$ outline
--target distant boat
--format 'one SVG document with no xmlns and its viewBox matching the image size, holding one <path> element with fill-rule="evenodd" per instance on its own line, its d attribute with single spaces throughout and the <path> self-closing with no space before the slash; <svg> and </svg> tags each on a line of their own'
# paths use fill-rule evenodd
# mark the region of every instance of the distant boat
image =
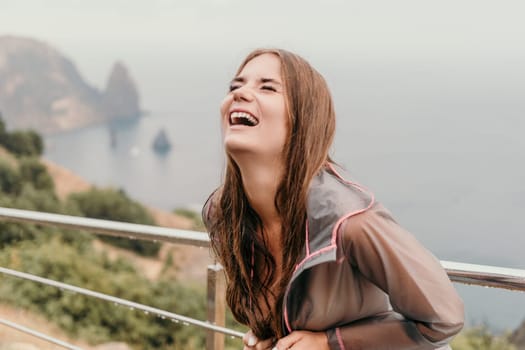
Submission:
<svg viewBox="0 0 525 350">
<path fill-rule="evenodd" d="M 153 148 L 156 153 L 164 154 L 170 151 L 171 149 L 171 144 L 168 138 L 166 131 L 162 128 L 157 134 L 153 142 Z"/>
</svg>

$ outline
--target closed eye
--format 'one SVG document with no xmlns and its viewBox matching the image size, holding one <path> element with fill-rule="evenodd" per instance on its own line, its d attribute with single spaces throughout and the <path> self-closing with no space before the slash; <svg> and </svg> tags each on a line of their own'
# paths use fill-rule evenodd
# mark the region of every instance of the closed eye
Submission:
<svg viewBox="0 0 525 350">
<path fill-rule="evenodd" d="M 241 87 L 240 86 L 239 84 L 233 84 L 229 86 L 229 92 L 231 92 Z"/>
<path fill-rule="evenodd" d="M 269 90 L 275 92 L 277 91 L 276 88 L 272 87 L 274 86 L 266 85 L 264 85 L 260 88 L 264 90 Z"/>
</svg>

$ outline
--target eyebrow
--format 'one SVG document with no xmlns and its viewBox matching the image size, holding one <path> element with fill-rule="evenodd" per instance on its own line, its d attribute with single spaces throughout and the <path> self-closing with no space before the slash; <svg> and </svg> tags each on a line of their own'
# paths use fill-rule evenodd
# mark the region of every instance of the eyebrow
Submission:
<svg viewBox="0 0 525 350">
<path fill-rule="evenodd" d="M 281 83 L 275 79 L 271 78 L 260 78 L 259 81 L 261 83 L 271 83 L 279 85 L 282 85 L 282 83 Z M 231 82 L 231 83 L 236 82 L 244 83 L 246 80 L 244 77 L 240 76 L 233 78 Z"/>
</svg>

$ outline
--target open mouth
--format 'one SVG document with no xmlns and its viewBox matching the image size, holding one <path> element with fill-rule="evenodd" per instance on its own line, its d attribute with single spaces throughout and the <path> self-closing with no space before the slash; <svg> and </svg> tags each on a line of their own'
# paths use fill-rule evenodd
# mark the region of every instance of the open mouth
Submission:
<svg viewBox="0 0 525 350">
<path fill-rule="evenodd" d="M 231 112 L 229 122 L 230 120 L 230 125 L 243 125 L 252 127 L 258 125 L 259 122 L 257 118 L 246 112 L 236 112 Z"/>
</svg>

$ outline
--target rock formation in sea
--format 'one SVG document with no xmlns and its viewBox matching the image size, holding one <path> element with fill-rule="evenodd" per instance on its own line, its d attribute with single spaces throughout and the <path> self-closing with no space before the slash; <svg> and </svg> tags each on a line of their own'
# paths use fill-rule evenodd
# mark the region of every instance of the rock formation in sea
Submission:
<svg viewBox="0 0 525 350">
<path fill-rule="evenodd" d="M 139 94 L 136 85 L 124 64 L 119 61 L 114 65 L 104 91 L 89 85 L 83 78 L 72 61 L 50 45 L 34 39 L 11 36 L 0 36 L 0 109 L 7 124 L 10 129 L 31 128 L 43 133 L 63 131 L 117 118 L 132 118 L 141 115 Z"/>
<path fill-rule="evenodd" d="M 118 61 L 114 65 L 107 81 L 106 87 L 103 96 L 104 107 L 107 114 L 113 117 L 120 118 L 136 117 L 140 115 L 139 96 L 136 86 L 126 67 L 122 62 Z"/>
<path fill-rule="evenodd" d="M 168 138 L 167 133 L 165 129 L 160 129 L 155 138 L 154 139 L 152 146 L 156 153 L 161 154 L 165 154 L 170 151 L 171 147 L 171 143 Z"/>
</svg>

